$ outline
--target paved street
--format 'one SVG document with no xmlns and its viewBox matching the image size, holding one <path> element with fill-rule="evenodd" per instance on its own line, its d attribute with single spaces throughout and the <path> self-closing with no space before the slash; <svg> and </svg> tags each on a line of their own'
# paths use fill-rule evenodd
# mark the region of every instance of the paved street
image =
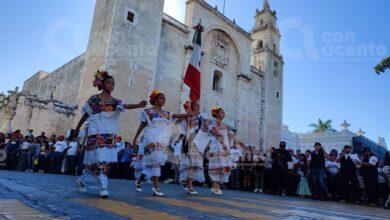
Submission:
<svg viewBox="0 0 390 220">
<path fill-rule="evenodd" d="M 151 185 L 145 185 L 143 194 L 134 191 L 134 182 L 122 180 L 110 180 L 110 199 L 98 199 L 96 190 L 88 193 L 80 193 L 76 191 L 75 184 L 76 177 L 70 176 L 33 173 L 25 173 L 0 170 L 0 219 L 123 219 L 150 219 L 155 216 L 162 220 L 170 219 L 296 219 L 389 219 L 390 211 L 379 208 L 375 208 L 330 202 L 323 202 L 293 197 L 284 197 L 225 190 L 223 196 L 218 197 L 210 195 L 209 189 L 203 188 L 196 188 L 200 192 L 200 196 L 190 196 L 183 193 L 179 186 L 170 184 L 163 184 L 162 188 L 168 195 L 163 198 L 158 198 L 151 195 Z"/>
</svg>

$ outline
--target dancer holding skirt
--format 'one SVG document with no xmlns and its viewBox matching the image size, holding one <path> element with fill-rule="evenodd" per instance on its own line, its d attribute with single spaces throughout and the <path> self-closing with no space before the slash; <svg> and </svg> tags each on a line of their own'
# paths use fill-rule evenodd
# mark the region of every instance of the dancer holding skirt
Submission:
<svg viewBox="0 0 390 220">
<path fill-rule="evenodd" d="M 198 194 L 194 189 L 192 183 L 193 181 L 197 181 L 201 183 L 205 181 L 203 166 L 204 152 L 207 145 L 210 141 L 209 132 L 208 128 L 209 122 L 206 115 L 199 112 L 199 105 L 198 101 L 194 101 L 190 102 L 186 102 L 184 106 L 185 110 L 189 113 L 191 113 L 195 116 L 189 118 L 185 121 L 186 129 L 185 139 L 180 162 L 180 178 L 183 187 L 188 194 L 194 195 Z"/>
<path fill-rule="evenodd" d="M 76 128 L 75 136 L 76 138 L 84 122 L 88 121 L 88 133 L 86 147 L 84 157 L 84 164 L 87 166 L 82 175 L 77 181 L 78 186 L 80 191 L 87 191 L 87 184 L 97 180 L 100 184 L 100 196 L 104 198 L 108 197 L 108 182 L 107 178 L 108 164 L 114 160 L 111 152 L 115 145 L 115 139 L 119 132 L 119 115 L 126 109 L 130 109 L 143 108 L 147 105 L 147 101 L 142 101 L 138 104 L 123 104 L 121 100 L 114 98 L 111 94 L 114 88 L 115 84 L 114 78 L 105 71 L 97 71 L 93 85 L 98 88 L 101 93 L 90 97 L 82 109 L 82 113 L 83 115 Z"/>
<path fill-rule="evenodd" d="M 223 108 L 217 107 L 212 108 L 212 115 L 215 119 L 211 124 L 211 137 L 210 150 L 209 167 L 208 165 L 210 180 L 211 178 L 212 184 L 211 193 L 217 195 L 222 195 L 221 184 L 229 181 L 229 177 L 231 172 L 231 168 L 233 164 L 230 158 L 229 151 L 228 130 L 228 126 L 222 122 L 225 117 L 225 112 Z"/>
<path fill-rule="evenodd" d="M 144 177 L 151 178 L 153 182 L 153 186 L 152 190 L 154 195 L 161 196 L 165 195 L 160 189 L 159 178 L 161 175 L 161 168 L 166 162 L 168 158 L 167 149 L 171 138 L 172 132 L 171 126 L 175 118 L 176 119 L 184 119 L 193 116 L 191 113 L 185 114 L 174 114 L 171 112 L 163 110 L 162 108 L 165 104 L 165 95 L 158 90 L 154 90 L 150 96 L 150 102 L 154 107 L 146 109 L 141 113 L 140 125 L 134 139 L 134 145 L 137 145 L 139 137 L 142 131 L 144 131 L 143 136 L 139 145 L 139 155 L 142 156 L 142 174 L 136 182 L 136 190 L 141 193 L 142 189 L 141 184 Z"/>
</svg>

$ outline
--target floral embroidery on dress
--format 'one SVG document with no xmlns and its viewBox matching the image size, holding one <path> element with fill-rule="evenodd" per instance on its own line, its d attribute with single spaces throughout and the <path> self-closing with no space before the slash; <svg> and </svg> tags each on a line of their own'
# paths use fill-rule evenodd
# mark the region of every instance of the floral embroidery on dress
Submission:
<svg viewBox="0 0 390 220">
<path fill-rule="evenodd" d="M 87 111 L 88 113 L 93 114 L 97 114 L 102 112 L 106 112 L 121 111 L 123 110 L 123 106 L 122 101 L 117 99 L 113 98 L 109 101 L 104 101 L 99 98 L 98 95 L 94 95 L 96 96 L 92 96 L 87 102 L 87 104 L 92 112 Z"/>
<path fill-rule="evenodd" d="M 171 113 L 166 111 L 163 111 L 163 114 L 158 114 L 160 113 L 156 112 L 152 109 L 146 109 L 145 111 L 147 115 L 151 121 L 154 119 L 160 118 L 162 119 L 171 120 Z"/>
<path fill-rule="evenodd" d="M 115 135 L 113 134 L 100 134 L 96 135 L 93 135 L 88 137 L 87 142 L 87 146 L 90 148 L 87 150 L 92 150 L 96 148 L 97 147 L 105 147 L 112 148 L 114 147 L 114 143 Z"/>
</svg>

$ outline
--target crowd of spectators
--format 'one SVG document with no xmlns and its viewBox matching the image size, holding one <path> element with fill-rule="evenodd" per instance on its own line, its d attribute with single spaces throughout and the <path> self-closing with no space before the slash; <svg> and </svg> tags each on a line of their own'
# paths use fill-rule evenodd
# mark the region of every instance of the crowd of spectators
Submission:
<svg viewBox="0 0 390 220">
<path fill-rule="evenodd" d="M 236 190 L 252 191 L 256 193 L 264 193 L 304 197 L 321 200 L 330 200 L 375 206 L 382 205 L 386 208 L 390 207 L 389 195 L 390 183 L 390 156 L 388 151 L 383 162 L 379 161 L 377 156 L 373 155 L 369 148 L 364 148 L 362 152 L 352 152 L 352 146 L 345 145 L 341 153 L 334 150 L 328 153 L 324 151 L 320 143 L 315 143 L 313 149 L 304 152 L 287 149 L 285 142 L 281 142 L 278 148 L 271 148 L 267 150 L 262 150 L 252 146 L 247 146 L 235 140 L 233 132 L 228 135 L 231 141 L 230 155 L 233 165 L 230 180 L 224 187 Z M 32 131 L 23 136 L 19 130 L 7 135 L 0 133 L 0 158 L 6 158 L 0 162 L 1 169 L 18 170 L 18 171 L 74 175 L 81 175 L 84 168 L 83 161 L 83 148 L 84 144 L 82 138 L 67 138 L 63 135 L 58 136 L 54 135 L 48 136 L 43 132 L 38 136 L 33 136 Z M 117 137 L 114 146 L 118 155 L 118 162 L 110 164 L 108 177 L 113 178 L 134 179 L 136 170 L 133 165 L 137 158 L 138 147 L 124 141 L 121 137 Z M 171 160 L 163 167 L 161 179 L 166 182 L 178 183 L 178 163 L 176 157 L 181 154 L 175 153 L 178 147 L 176 142 L 171 148 Z M 212 185 L 206 171 L 206 182 L 197 184 L 203 186 Z M 204 160 L 205 170 L 207 170 L 207 151 Z"/>
</svg>

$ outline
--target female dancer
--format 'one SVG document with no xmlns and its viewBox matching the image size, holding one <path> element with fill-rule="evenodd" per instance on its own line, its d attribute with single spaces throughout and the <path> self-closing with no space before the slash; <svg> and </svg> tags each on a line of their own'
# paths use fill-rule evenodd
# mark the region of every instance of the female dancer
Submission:
<svg viewBox="0 0 390 220">
<path fill-rule="evenodd" d="M 97 179 L 101 184 L 100 196 L 106 198 L 108 195 L 107 187 L 108 187 L 107 173 L 108 169 L 107 164 L 113 161 L 109 155 L 112 147 L 115 146 L 115 138 L 119 131 L 119 114 L 126 109 L 131 109 L 142 108 L 147 105 L 147 101 L 142 101 L 138 104 L 122 104 L 121 100 L 119 100 L 111 96 L 115 83 L 114 78 L 105 71 L 97 71 L 94 82 L 94 87 L 97 87 L 99 91 L 103 91 L 100 94 L 92 96 L 89 99 L 82 109 L 82 113 L 83 115 L 76 128 L 75 136 L 77 137 L 81 127 L 86 120 L 88 123 L 88 135 L 84 158 L 84 163 L 86 166 L 82 176 L 77 181 L 80 191 L 86 191 L 86 184 L 90 178 Z"/>
<path fill-rule="evenodd" d="M 211 194 L 222 195 L 222 192 L 220 188 L 221 183 L 225 183 L 229 181 L 229 177 L 231 172 L 231 168 L 233 164 L 230 158 L 229 152 L 228 131 L 228 126 L 222 122 L 225 116 L 225 113 L 223 109 L 219 107 L 214 107 L 212 110 L 212 116 L 216 119 L 211 125 L 211 136 L 210 151 L 209 166 L 208 166 L 210 178 L 213 184 L 211 190 Z"/>
<path fill-rule="evenodd" d="M 144 132 L 141 143 L 139 146 L 139 154 L 143 155 L 142 162 L 142 174 L 136 182 L 136 189 L 138 192 L 142 192 L 141 184 L 142 180 L 145 175 L 153 180 L 153 186 L 152 190 L 154 195 L 161 196 L 165 195 L 160 189 L 159 178 L 161 175 L 161 166 L 164 165 L 168 158 L 167 149 L 171 136 L 171 125 L 174 119 L 187 118 L 192 116 L 192 114 L 174 114 L 162 109 L 165 103 L 165 95 L 157 90 L 154 90 L 150 96 L 150 103 L 154 106 L 141 112 L 141 123 L 134 139 L 134 145 L 137 145 L 139 135 L 144 129 Z"/>
<path fill-rule="evenodd" d="M 184 106 L 186 112 L 194 114 L 194 116 L 189 118 L 185 121 L 186 129 L 186 140 L 184 144 L 180 162 L 180 179 L 182 183 L 183 187 L 188 194 L 197 195 L 198 193 L 194 189 L 192 183 L 193 181 L 204 182 L 205 180 L 203 168 L 203 158 L 205 148 L 209 141 L 208 131 L 208 127 L 209 123 L 205 114 L 199 112 L 199 105 L 198 101 L 194 101 L 190 102 L 186 102 Z M 199 133 L 200 129 L 202 131 Z"/>
</svg>

